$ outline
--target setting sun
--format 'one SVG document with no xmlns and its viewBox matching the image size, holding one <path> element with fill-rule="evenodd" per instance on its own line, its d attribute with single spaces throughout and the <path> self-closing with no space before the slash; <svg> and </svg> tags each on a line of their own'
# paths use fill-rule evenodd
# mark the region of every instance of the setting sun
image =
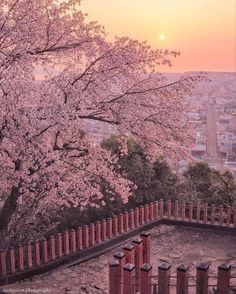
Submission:
<svg viewBox="0 0 236 294">
<path fill-rule="evenodd" d="M 165 41 L 166 39 L 166 35 L 162 34 L 160 36 L 159 34 L 159 38 L 161 41 Z"/>
</svg>

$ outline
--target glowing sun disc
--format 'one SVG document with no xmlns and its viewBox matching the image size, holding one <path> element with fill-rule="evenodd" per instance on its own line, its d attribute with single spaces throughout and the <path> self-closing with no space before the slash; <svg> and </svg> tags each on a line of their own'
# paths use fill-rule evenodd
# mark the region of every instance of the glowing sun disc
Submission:
<svg viewBox="0 0 236 294">
<path fill-rule="evenodd" d="M 164 34 L 160 34 L 162 35 L 159 35 L 159 39 L 162 41 L 163 41 L 167 38 L 166 37 Z"/>
</svg>

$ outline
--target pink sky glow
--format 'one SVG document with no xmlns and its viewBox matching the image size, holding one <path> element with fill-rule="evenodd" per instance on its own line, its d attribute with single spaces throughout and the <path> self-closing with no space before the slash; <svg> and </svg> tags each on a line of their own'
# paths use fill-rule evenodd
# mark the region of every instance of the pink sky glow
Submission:
<svg viewBox="0 0 236 294">
<path fill-rule="evenodd" d="M 176 72 L 183 71 L 236 71 L 236 0 L 126 0 L 87 0 L 82 3 L 82 10 L 88 13 L 89 20 L 96 20 L 106 28 L 109 33 L 108 38 L 113 39 L 115 35 L 122 36 L 128 36 L 135 39 L 142 40 L 146 40 L 155 48 L 162 48 L 181 51 L 181 56 L 174 60 L 172 68 L 165 68 L 164 70 Z"/>
</svg>

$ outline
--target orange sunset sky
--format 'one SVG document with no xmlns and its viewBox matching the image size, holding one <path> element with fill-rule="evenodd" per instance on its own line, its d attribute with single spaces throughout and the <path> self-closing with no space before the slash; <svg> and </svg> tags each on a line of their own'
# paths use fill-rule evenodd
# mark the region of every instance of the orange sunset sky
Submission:
<svg viewBox="0 0 236 294">
<path fill-rule="evenodd" d="M 236 71 L 236 0 L 84 0 L 81 7 L 83 11 L 88 13 L 89 20 L 96 20 L 101 24 L 105 26 L 107 32 L 109 32 L 108 38 L 112 39 L 115 35 L 122 36 L 128 36 L 140 40 L 146 40 L 155 48 L 162 48 L 181 51 L 181 56 L 174 60 L 172 68 L 165 68 L 165 70 L 174 72 L 203 70 L 206 71 Z"/>
</svg>

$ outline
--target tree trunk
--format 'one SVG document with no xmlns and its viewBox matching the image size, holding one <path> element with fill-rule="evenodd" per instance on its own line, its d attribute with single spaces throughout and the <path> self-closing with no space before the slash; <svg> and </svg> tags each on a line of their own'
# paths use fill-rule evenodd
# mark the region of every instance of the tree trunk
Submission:
<svg viewBox="0 0 236 294">
<path fill-rule="evenodd" d="M 20 194 L 19 189 L 19 187 L 17 187 L 13 186 L 10 194 L 6 200 L 1 211 L 0 216 L 0 249 L 4 249 L 6 247 L 7 239 L 7 228 L 10 221 L 16 209 L 17 205 L 17 200 Z"/>
</svg>

